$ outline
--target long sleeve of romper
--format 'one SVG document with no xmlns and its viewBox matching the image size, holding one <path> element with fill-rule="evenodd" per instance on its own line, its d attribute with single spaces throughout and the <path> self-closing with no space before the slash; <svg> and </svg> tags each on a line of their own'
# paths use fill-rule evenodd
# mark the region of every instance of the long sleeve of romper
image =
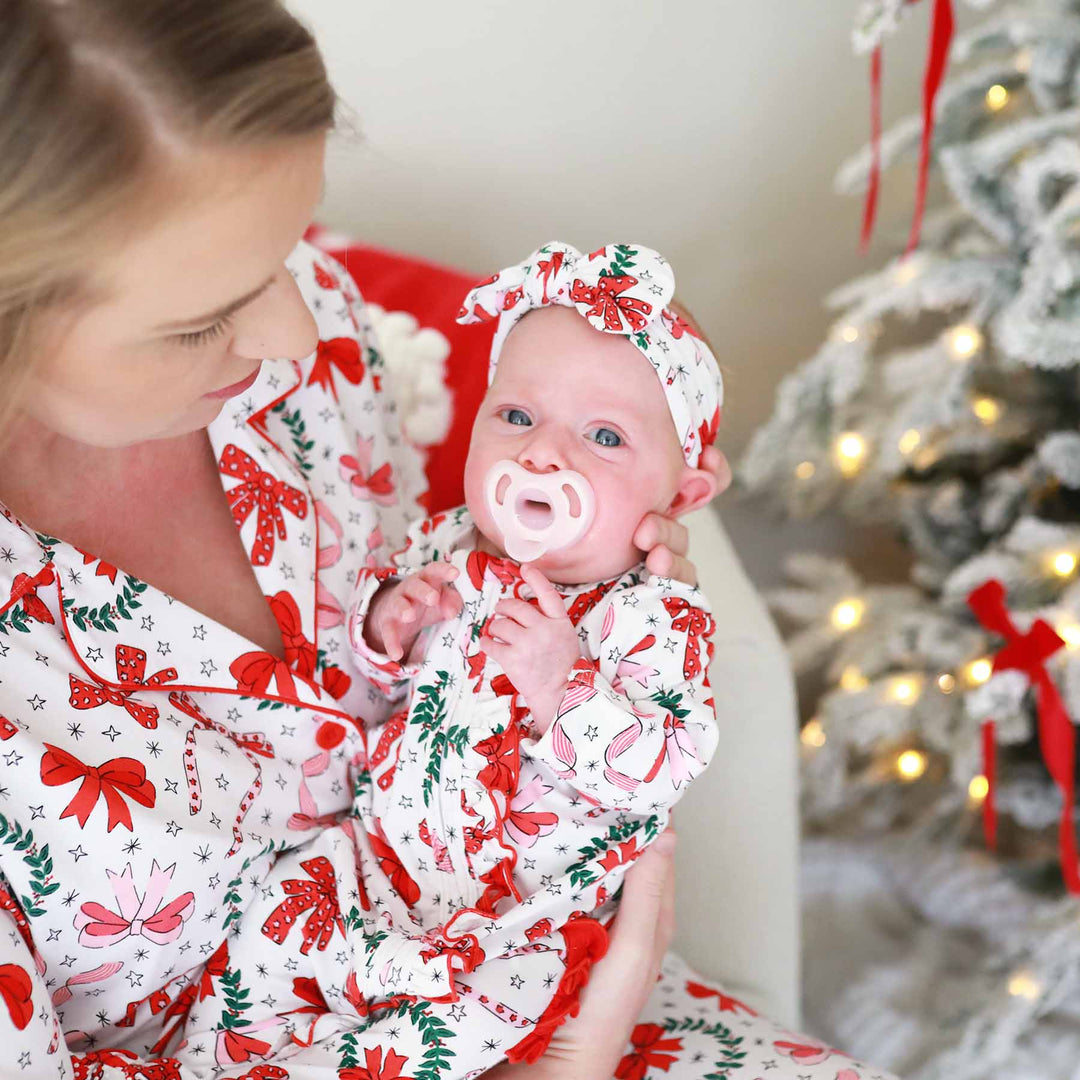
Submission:
<svg viewBox="0 0 1080 1080">
<path fill-rule="evenodd" d="M 603 806 L 645 813 L 672 806 L 709 762 L 719 739 L 707 674 L 714 622 L 701 593 L 681 583 L 652 576 L 645 583 L 611 591 L 579 624 L 584 656 L 572 668 L 555 720 L 541 738 L 522 742 L 522 753 L 546 763 L 558 776 L 574 785 L 587 799 Z"/>
<path fill-rule="evenodd" d="M 417 674 L 423 661 L 430 628 L 420 633 L 408 655 L 400 661 L 391 660 L 386 654 L 371 647 L 364 638 L 363 625 L 369 614 L 373 598 L 383 585 L 399 580 L 442 556 L 432 545 L 433 518 L 414 521 L 408 528 L 405 547 L 391 556 L 389 567 L 366 566 L 359 569 L 347 616 L 349 641 L 359 668 L 371 685 L 389 700 L 396 702 L 406 695 L 409 680 Z"/>
</svg>

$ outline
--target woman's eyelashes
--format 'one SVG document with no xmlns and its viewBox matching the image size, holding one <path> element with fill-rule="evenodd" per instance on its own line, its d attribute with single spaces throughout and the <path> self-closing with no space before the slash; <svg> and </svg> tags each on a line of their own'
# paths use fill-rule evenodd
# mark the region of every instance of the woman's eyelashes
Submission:
<svg viewBox="0 0 1080 1080">
<path fill-rule="evenodd" d="M 188 332 L 175 335 L 174 340 L 186 347 L 194 348 L 208 343 L 223 335 L 231 323 L 231 318 L 226 317 L 199 331 Z"/>
</svg>

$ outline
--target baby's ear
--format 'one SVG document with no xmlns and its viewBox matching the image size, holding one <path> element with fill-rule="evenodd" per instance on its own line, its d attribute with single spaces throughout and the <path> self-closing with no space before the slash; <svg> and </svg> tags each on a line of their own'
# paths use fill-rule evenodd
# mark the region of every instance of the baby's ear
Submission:
<svg viewBox="0 0 1080 1080">
<path fill-rule="evenodd" d="M 718 485 L 716 476 L 712 472 L 687 466 L 682 469 L 677 492 L 665 513 L 672 517 L 680 517 L 708 504 L 718 494 Z"/>
</svg>

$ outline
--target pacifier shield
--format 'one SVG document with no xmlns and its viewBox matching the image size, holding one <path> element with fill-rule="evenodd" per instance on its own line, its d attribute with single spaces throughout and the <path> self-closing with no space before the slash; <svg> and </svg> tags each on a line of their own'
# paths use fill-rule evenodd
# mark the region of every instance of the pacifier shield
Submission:
<svg viewBox="0 0 1080 1080">
<path fill-rule="evenodd" d="M 584 536 L 594 517 L 595 503 L 591 487 L 582 475 L 572 470 L 562 470 L 546 473 L 532 473 L 511 460 L 501 460 L 491 467 L 484 481 L 484 498 L 495 525 L 499 529 L 507 555 L 520 562 L 534 560 L 549 552 L 571 546 Z"/>
</svg>

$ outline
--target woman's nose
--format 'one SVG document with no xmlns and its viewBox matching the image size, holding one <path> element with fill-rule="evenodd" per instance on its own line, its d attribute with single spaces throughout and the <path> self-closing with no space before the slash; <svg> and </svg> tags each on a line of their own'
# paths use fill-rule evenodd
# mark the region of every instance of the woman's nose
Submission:
<svg viewBox="0 0 1080 1080">
<path fill-rule="evenodd" d="M 296 282 L 283 266 L 273 284 L 236 317 L 232 348 L 233 353 L 248 359 L 257 360 L 269 358 L 302 359 L 314 351 L 318 343 L 318 332 L 315 320 L 305 303 Z"/>
</svg>

